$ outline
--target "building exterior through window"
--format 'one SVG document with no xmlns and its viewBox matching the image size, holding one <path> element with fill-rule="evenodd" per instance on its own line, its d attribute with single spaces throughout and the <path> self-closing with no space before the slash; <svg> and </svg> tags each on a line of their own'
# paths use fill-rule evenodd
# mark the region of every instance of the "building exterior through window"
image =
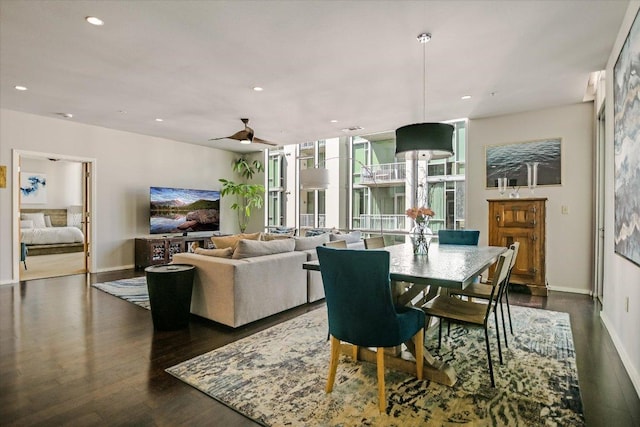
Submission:
<svg viewBox="0 0 640 427">
<path fill-rule="evenodd" d="M 455 127 L 453 145 L 455 154 L 449 158 L 427 162 L 408 160 L 396 161 L 395 156 L 395 133 L 391 132 L 372 135 L 351 136 L 311 142 L 269 150 L 266 154 L 267 172 L 266 223 L 269 228 L 280 227 L 311 228 L 336 228 L 346 230 L 359 230 L 372 234 L 397 234 L 401 239 L 413 225 L 404 213 L 410 207 L 428 206 L 436 212 L 431 221 L 431 229 L 435 234 L 440 229 L 461 229 L 465 227 L 465 189 L 466 119 L 450 122 Z M 327 168 L 329 175 L 329 186 L 323 190 L 305 190 L 300 187 L 300 170 L 315 167 Z"/>
</svg>

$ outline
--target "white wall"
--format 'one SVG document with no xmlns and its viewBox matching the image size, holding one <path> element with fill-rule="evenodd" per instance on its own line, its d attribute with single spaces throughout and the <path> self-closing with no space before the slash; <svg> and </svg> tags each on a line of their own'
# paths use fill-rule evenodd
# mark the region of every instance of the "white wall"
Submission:
<svg viewBox="0 0 640 427">
<path fill-rule="evenodd" d="M 36 204 L 22 203 L 20 208 L 45 209 L 66 209 L 70 206 L 82 206 L 82 162 L 57 161 L 53 161 L 46 159 L 23 158 L 21 162 L 21 170 L 24 172 L 32 172 L 46 175 L 47 183 L 47 200 L 45 204 Z"/>
<path fill-rule="evenodd" d="M 12 149 L 96 159 L 96 174 L 97 202 L 93 222 L 96 229 L 96 240 L 93 254 L 97 261 L 97 271 L 131 268 L 134 263 L 134 237 L 149 234 L 149 186 L 163 186 L 189 188 L 220 189 L 218 179 L 232 177 L 231 162 L 237 155 L 230 152 L 163 139 L 76 123 L 65 119 L 50 118 L 2 109 L 0 113 L 0 164 L 7 165 L 7 188 L 0 190 L 0 283 L 10 283 L 13 276 L 13 251 L 18 249 L 12 247 L 12 193 L 14 189 L 12 165 Z M 222 199 L 221 224 L 222 231 L 233 232 L 238 229 L 235 214 L 228 209 L 231 201 Z"/>
<path fill-rule="evenodd" d="M 556 137 L 562 138 L 562 186 L 543 186 L 535 189 L 535 197 L 547 197 L 546 241 L 546 264 L 549 289 L 582 293 L 588 293 L 592 290 L 593 236 L 592 194 L 593 190 L 592 164 L 593 154 L 593 103 L 582 103 L 550 109 L 469 121 L 467 158 L 475 160 L 467 162 L 467 228 L 481 230 L 481 243 L 488 243 L 488 199 L 501 197 L 496 189 L 485 189 L 485 148 L 489 145 L 520 142 Z M 521 198 L 531 195 L 529 188 L 520 188 Z M 562 205 L 568 206 L 568 215 L 561 214 Z"/>
<path fill-rule="evenodd" d="M 604 302 L 601 316 L 612 338 L 639 395 L 640 395 L 640 335 L 637 330 L 640 323 L 640 267 L 628 260 L 614 253 L 614 148 L 613 131 L 613 68 L 631 25 L 640 8 L 640 1 L 634 1 L 630 4 L 619 34 L 607 64 L 607 78 L 605 108 L 606 120 L 605 175 L 605 247 L 603 296 Z M 629 297 L 629 311 L 626 311 L 626 301 Z M 637 146 L 640 141 L 635 141 Z"/>
</svg>

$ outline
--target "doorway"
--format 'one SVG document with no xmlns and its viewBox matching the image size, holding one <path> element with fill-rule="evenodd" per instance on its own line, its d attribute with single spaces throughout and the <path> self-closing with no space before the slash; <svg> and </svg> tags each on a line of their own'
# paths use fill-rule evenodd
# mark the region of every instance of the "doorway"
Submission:
<svg viewBox="0 0 640 427">
<path fill-rule="evenodd" d="M 87 273 L 94 270 L 91 254 L 92 230 L 90 220 L 91 206 L 93 206 L 91 172 L 95 165 L 95 160 L 45 153 L 39 153 L 14 150 L 13 172 L 14 192 L 13 202 L 14 232 L 14 281 L 20 281 Z"/>
</svg>

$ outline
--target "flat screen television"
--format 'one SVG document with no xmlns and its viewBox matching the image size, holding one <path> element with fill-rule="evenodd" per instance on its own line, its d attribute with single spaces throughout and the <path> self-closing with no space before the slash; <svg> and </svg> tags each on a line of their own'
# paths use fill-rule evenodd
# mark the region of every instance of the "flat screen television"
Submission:
<svg viewBox="0 0 640 427">
<path fill-rule="evenodd" d="M 218 231 L 220 227 L 220 192 L 215 190 L 205 190 L 159 187 L 150 187 L 150 234 L 182 233 L 204 231 Z"/>
</svg>

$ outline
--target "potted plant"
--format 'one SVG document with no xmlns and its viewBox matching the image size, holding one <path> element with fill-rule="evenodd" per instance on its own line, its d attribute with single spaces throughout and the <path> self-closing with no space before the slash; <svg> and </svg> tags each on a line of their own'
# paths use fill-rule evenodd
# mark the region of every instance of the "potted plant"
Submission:
<svg viewBox="0 0 640 427">
<path fill-rule="evenodd" d="M 263 204 L 263 197 L 265 190 L 264 186 L 259 184 L 250 184 L 246 182 L 252 179 L 256 172 L 263 172 L 264 168 L 261 162 L 257 160 L 249 161 L 243 157 L 235 160 L 231 169 L 235 172 L 242 178 L 242 182 L 235 182 L 231 180 L 223 179 L 218 179 L 222 183 L 221 194 L 222 197 L 232 195 L 236 197 L 236 201 L 231 205 L 231 209 L 237 210 L 239 228 L 241 233 L 245 233 L 251 214 L 253 208 L 261 208 Z"/>
</svg>

